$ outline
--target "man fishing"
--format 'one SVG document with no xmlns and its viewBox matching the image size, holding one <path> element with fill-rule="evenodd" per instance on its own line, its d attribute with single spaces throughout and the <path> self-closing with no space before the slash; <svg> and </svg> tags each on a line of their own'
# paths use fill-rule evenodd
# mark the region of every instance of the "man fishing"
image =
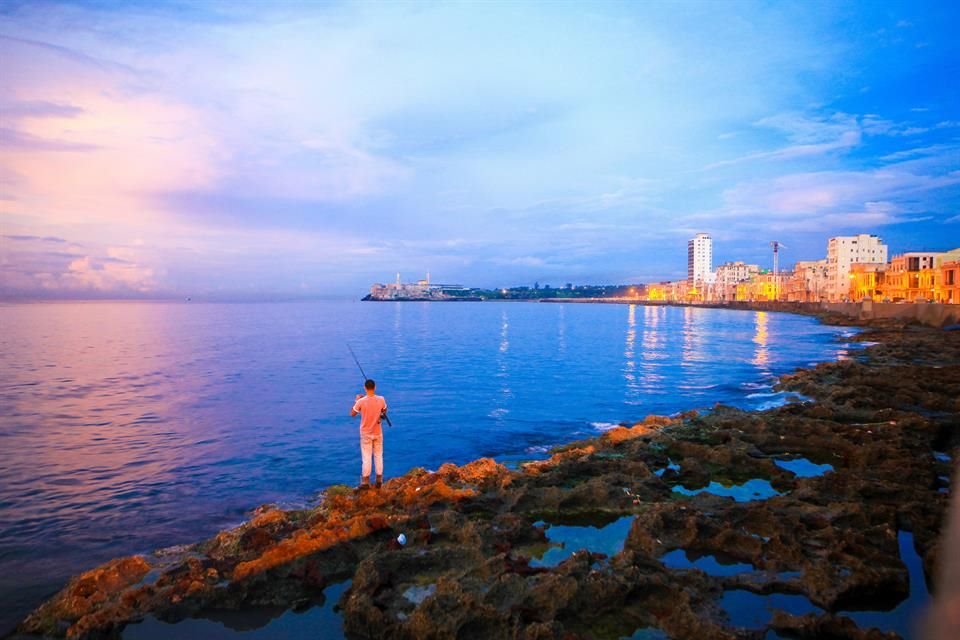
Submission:
<svg viewBox="0 0 960 640">
<path fill-rule="evenodd" d="M 362 475 L 359 489 L 370 489 L 371 457 L 375 463 L 376 471 L 376 485 L 378 489 L 382 487 L 383 471 L 383 436 L 381 422 L 387 411 L 387 404 L 385 398 L 375 394 L 376 384 L 371 378 L 364 381 L 365 395 L 358 394 L 350 413 L 350 417 L 361 416 L 360 427 L 361 452 L 362 460 Z"/>
</svg>

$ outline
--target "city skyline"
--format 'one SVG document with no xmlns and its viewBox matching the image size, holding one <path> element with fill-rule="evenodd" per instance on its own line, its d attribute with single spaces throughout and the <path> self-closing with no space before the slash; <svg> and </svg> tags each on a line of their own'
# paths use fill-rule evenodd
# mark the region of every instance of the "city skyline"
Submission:
<svg viewBox="0 0 960 640">
<path fill-rule="evenodd" d="M 950 249 L 960 244 L 960 92 L 960 45 L 951 32 L 960 10 L 948 3 L 776 3 L 595 4 L 271 3 L 12 2 L 0 6 L 0 51 L 6 88 L 0 100 L 0 297 L 178 297 L 243 298 L 355 296 L 399 271 L 484 287 L 530 284 L 663 282 L 686 277 L 686 242 L 698 232 L 711 234 L 714 265 L 737 260 L 771 267 L 770 240 L 782 241 L 781 268 L 824 256 L 827 237 L 865 233 L 878 234 L 894 253 Z"/>
</svg>

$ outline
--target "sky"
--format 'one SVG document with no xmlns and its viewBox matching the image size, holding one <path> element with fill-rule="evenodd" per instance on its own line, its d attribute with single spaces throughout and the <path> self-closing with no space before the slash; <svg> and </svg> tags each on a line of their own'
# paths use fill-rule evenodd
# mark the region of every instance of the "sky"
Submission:
<svg viewBox="0 0 960 640">
<path fill-rule="evenodd" d="M 362 296 L 373 282 L 420 279 L 482 287 L 651 282 L 686 277 L 686 240 L 701 231 L 714 237 L 714 264 L 737 259 L 771 267 L 770 240 L 782 242 L 781 265 L 824 257 L 829 236 L 876 233 L 896 252 L 960 248 L 960 4 L 952 2 L 362 2 L 0 2 L 0 298 L 198 297 L 233 299 Z"/>
</svg>

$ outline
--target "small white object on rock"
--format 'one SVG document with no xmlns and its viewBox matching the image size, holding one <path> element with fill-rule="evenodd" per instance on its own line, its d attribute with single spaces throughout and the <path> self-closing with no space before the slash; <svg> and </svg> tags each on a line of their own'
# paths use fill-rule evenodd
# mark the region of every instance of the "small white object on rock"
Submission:
<svg viewBox="0 0 960 640">
<path fill-rule="evenodd" d="M 402 546 L 406 544 L 406 538 L 405 534 L 401 533 L 402 534 L 399 534 L 397 538 L 397 542 Z"/>
</svg>

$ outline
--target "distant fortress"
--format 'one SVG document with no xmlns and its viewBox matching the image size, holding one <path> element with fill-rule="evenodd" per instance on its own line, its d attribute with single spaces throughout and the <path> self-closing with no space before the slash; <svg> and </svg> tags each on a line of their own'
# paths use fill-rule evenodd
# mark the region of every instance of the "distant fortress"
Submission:
<svg viewBox="0 0 960 640">
<path fill-rule="evenodd" d="M 470 296 L 470 289 L 458 284 L 435 284 L 430 282 L 430 274 L 426 273 L 426 278 L 419 280 L 414 283 L 401 283 L 400 273 L 397 274 L 395 283 L 382 284 L 378 283 L 371 285 L 370 294 L 363 300 L 384 301 L 409 301 L 480 300 Z"/>
</svg>

